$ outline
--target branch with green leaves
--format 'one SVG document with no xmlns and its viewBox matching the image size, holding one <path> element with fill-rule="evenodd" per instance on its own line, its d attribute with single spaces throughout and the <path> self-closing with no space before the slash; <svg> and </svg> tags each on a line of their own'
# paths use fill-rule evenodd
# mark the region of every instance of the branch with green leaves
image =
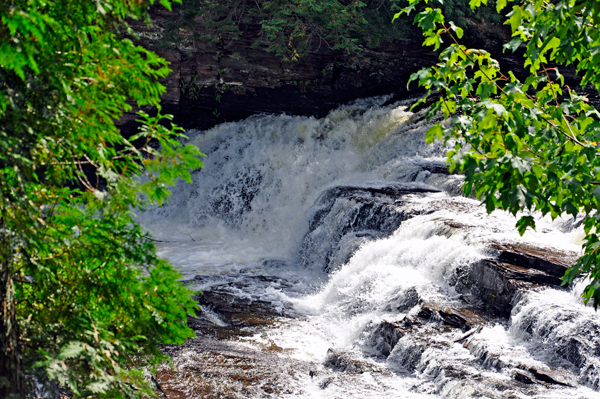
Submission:
<svg viewBox="0 0 600 399">
<path fill-rule="evenodd" d="M 170 116 L 161 114 L 160 98 L 166 89 L 157 81 L 169 74 L 168 62 L 119 34 L 126 29 L 126 18 L 146 18 L 154 0 L 129 1 L 117 0 L 0 0 L 0 307 L 10 311 L 0 313 L 0 397 L 25 398 L 36 385 L 55 381 L 76 397 L 136 398 L 154 396 L 153 388 L 143 376 L 142 367 L 152 367 L 165 359 L 158 346 L 163 343 L 180 343 L 194 334 L 186 325 L 186 316 L 197 307 L 191 292 L 178 281 L 180 276 L 169 263 L 159 258 L 147 232 L 134 221 L 133 212 L 150 205 L 162 205 L 169 197 L 169 188 L 180 179 L 190 182 L 192 170 L 202 167 L 201 154 L 195 146 L 182 144 L 181 129 L 170 123 Z M 114 123 L 133 107 L 127 101 L 157 110 L 155 116 L 140 112 L 140 132 L 130 138 L 124 137 Z M 170 9 L 170 0 L 159 1 Z"/>
<path fill-rule="evenodd" d="M 504 22 L 511 27 L 513 39 L 505 45 L 505 51 L 525 50 L 523 64 L 530 74 L 522 81 L 511 71 L 503 72 L 498 62 L 485 50 L 467 48 L 459 42 L 464 32 L 452 22 L 447 22 L 439 8 L 426 7 L 415 16 L 414 21 L 422 30 L 425 37 L 424 44 L 441 50 L 438 64 L 413 74 L 410 79 L 428 90 L 428 95 L 439 92 L 440 98 L 426 111 L 429 118 L 442 113 L 445 119 L 428 129 L 426 139 L 430 143 L 437 139 L 456 143 L 447 155 L 450 168 L 465 174 L 464 193 L 481 199 L 489 213 L 499 208 L 520 216 L 516 226 L 522 235 L 528 227 L 535 228 L 534 216 L 521 214 L 536 211 L 554 218 L 562 215 L 583 216 L 586 236 L 583 245 L 584 255 L 566 273 L 562 283 L 569 284 L 581 273 L 590 279 L 583 293 L 586 302 L 592 300 L 596 308 L 600 303 L 600 241 L 597 234 L 600 226 L 600 216 L 597 211 L 600 204 L 600 157 L 598 153 L 600 138 L 600 113 L 581 95 L 566 85 L 558 67 L 548 68 L 549 63 L 566 66 L 573 65 L 581 79 L 581 86 L 592 85 L 600 89 L 600 2 L 584 0 L 567 0 L 550 3 L 538 0 L 526 0 L 514 3 Z M 396 15 L 409 14 L 421 3 L 430 4 L 429 0 L 409 0 L 409 5 Z M 507 8 L 509 0 L 497 0 L 498 14 Z M 488 0 L 470 0 L 472 9 L 486 4 Z"/>
</svg>

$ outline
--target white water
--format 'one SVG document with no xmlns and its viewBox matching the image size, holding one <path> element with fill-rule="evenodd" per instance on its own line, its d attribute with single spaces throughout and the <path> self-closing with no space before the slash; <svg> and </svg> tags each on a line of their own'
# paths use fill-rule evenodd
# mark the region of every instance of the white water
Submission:
<svg viewBox="0 0 600 399">
<path fill-rule="evenodd" d="M 579 372 L 572 362 L 556 355 L 565 338 L 580 334 L 583 339 L 593 339 L 589 325 L 600 326 L 600 317 L 580 302 L 578 286 L 573 292 L 548 289 L 526 295 L 514 308 L 510 323 L 487 324 L 470 342 L 468 348 L 453 342 L 460 333 L 431 329 L 430 345 L 422 352 L 408 335 L 402 338 L 386 360 L 373 357 L 368 342 L 369 327 L 384 320 L 400 320 L 405 313 L 392 312 L 389 306 L 399 294 L 414 288 L 422 301 L 460 306 L 460 296 L 448 283 L 455 271 L 487 256 L 485 248 L 491 242 L 518 242 L 561 251 L 579 252 L 582 234 L 569 220 L 538 220 L 538 228 L 519 238 L 513 216 L 498 212 L 488 216 L 477 201 L 457 196 L 461 177 L 429 172 L 423 165 L 444 166 L 444 148 L 439 144 L 429 147 L 423 142 L 427 124 L 406 110 L 406 104 L 381 107 L 386 97 L 360 101 L 335 111 L 323 119 L 277 115 L 256 116 L 240 122 L 224 124 L 206 132 L 189 131 L 190 141 L 207 155 L 204 170 L 194 173 L 194 185 L 178 184 L 169 205 L 140 215 L 141 222 L 161 241 L 158 252 L 181 270 L 186 280 L 198 275 L 216 277 L 196 288 L 205 290 L 222 281 L 260 275 L 279 276 L 293 283 L 293 287 L 250 286 L 238 296 L 258 298 L 292 308 L 300 317 L 245 340 L 246 344 L 258 347 L 268 342 L 284 349 L 285 356 L 312 363 L 321 371 L 329 348 L 341 351 L 381 371 L 341 375 L 323 388 L 320 380 L 306 376 L 297 380 L 289 396 L 313 398 L 438 397 L 456 398 L 487 397 L 600 398 L 592 389 L 595 372 Z M 389 237 L 363 241 L 352 257 L 327 276 L 318 264 L 301 267 L 300 248 L 315 210 L 313 206 L 327 188 L 342 186 L 383 187 L 397 182 L 444 190 L 438 193 L 411 194 L 402 198 L 411 210 L 438 210 L 408 219 Z M 532 367 L 549 372 L 561 371 L 575 388 L 550 385 L 496 392 L 493 387 L 512 382 L 514 366 Z M 512 367 L 495 371 L 478 361 L 484 354 Z M 446 375 L 450 369 L 460 370 L 467 380 Z M 412 316 L 420 309 L 418 305 L 405 311 Z"/>
</svg>

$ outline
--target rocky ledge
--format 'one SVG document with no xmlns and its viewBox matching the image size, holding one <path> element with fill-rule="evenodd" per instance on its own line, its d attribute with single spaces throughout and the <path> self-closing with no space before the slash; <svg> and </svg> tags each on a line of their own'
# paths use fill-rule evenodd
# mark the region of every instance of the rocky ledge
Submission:
<svg viewBox="0 0 600 399">
<path fill-rule="evenodd" d="M 309 231 L 304 237 L 299 255 L 301 263 L 306 267 L 320 266 L 323 271 L 330 273 L 347 262 L 363 243 L 390 236 L 403 222 L 417 216 L 431 214 L 442 209 L 451 209 L 455 212 L 473 211 L 462 201 L 434 201 L 422 203 L 413 199 L 438 191 L 429 186 L 411 183 L 378 187 L 359 187 L 339 186 L 325 191 L 315 203 L 313 217 L 309 224 Z M 562 252 L 530 244 L 486 240 L 488 257 L 456 269 L 448 281 L 462 296 L 462 300 L 494 316 L 508 318 L 521 293 L 541 287 L 561 287 L 561 278 L 578 257 L 576 253 Z M 463 233 L 474 227 L 452 220 L 442 220 L 437 234 L 447 236 Z M 465 321 L 455 321 L 462 327 L 469 324 Z M 442 320 L 446 317 L 438 313 Z M 441 175 L 448 172 L 440 170 Z"/>
<path fill-rule="evenodd" d="M 254 45 L 264 34 L 259 23 L 239 24 L 240 33 L 232 34 L 223 33 L 218 40 L 205 39 L 215 32 L 201 23 L 201 17 L 194 26 L 179 29 L 176 44 L 168 38 L 174 25 L 182 18 L 181 10 L 168 11 L 157 5 L 150 10 L 151 27 L 142 21 L 129 21 L 136 34 L 134 41 L 144 47 L 152 50 L 170 62 L 171 73 L 164 82 L 167 91 L 163 98 L 163 111 L 174 115 L 177 123 L 184 127 L 205 129 L 222 122 L 239 120 L 259 113 L 285 113 L 297 115 L 325 116 L 331 109 L 359 98 L 395 93 L 401 97 L 408 96 L 407 83 L 411 74 L 436 62 L 437 54 L 429 47 L 422 46 L 423 38 L 419 29 L 409 30 L 402 39 L 350 53 L 340 50 L 335 50 L 319 41 L 296 61 L 285 61 L 276 54 Z M 486 48 L 505 65 L 520 74 L 518 59 L 502 52 L 502 43 L 499 37 L 477 34 L 477 29 L 486 29 L 485 24 L 472 29 L 467 46 Z M 125 131 L 135 126 L 135 113 L 129 113 L 119 123 Z"/>
<path fill-rule="evenodd" d="M 175 115 L 175 123 L 186 128 L 207 129 L 219 123 L 239 120 L 259 113 L 284 113 L 296 115 L 325 116 L 331 109 L 359 98 L 395 93 L 397 99 L 419 94 L 416 84 L 408 92 L 407 83 L 411 74 L 424 67 L 429 67 L 437 62 L 437 54 L 429 47 L 422 46 L 423 39 L 419 29 L 410 30 L 403 39 L 350 53 L 317 44 L 297 61 L 284 61 L 280 56 L 253 45 L 264 33 L 259 23 L 240 25 L 240 32 L 235 35 L 223 34 L 218 41 L 207 40 L 213 32 L 199 21 L 191 28 L 179 29 L 177 45 L 167 39 L 170 27 L 181 18 L 180 11 L 170 12 L 157 5 L 150 10 L 151 26 L 142 21 L 129 21 L 136 35 L 133 39 L 136 43 L 155 52 L 169 61 L 172 72 L 164 81 L 167 90 L 162 99 L 163 112 Z M 464 44 L 470 47 L 487 49 L 504 67 L 513 71 L 518 78 L 526 75 L 520 56 L 503 52 L 501 38 L 477 33 L 477 29 L 485 29 L 484 24 L 473 30 Z M 117 123 L 124 132 L 132 132 L 136 127 L 136 108 L 127 114 Z M 571 69 L 565 68 L 560 70 L 572 87 L 577 85 L 577 79 Z M 592 102 L 598 103 L 595 89 L 585 93 L 592 96 Z"/>
</svg>

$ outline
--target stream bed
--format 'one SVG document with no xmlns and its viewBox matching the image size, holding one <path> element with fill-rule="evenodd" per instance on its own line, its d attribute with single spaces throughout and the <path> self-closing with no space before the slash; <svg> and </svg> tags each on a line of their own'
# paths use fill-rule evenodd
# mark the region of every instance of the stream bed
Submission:
<svg viewBox="0 0 600 399">
<path fill-rule="evenodd" d="M 343 106 L 322 119 L 283 115 L 259 115 L 239 122 L 225 123 L 207 131 L 188 131 L 189 141 L 206 154 L 204 169 L 194 172 L 194 183 L 175 186 L 170 204 L 141 214 L 138 219 L 155 236 L 160 255 L 169 260 L 183 273 L 183 280 L 197 292 L 201 308 L 188 322 L 198 335 L 183 345 L 163 348 L 173 359 L 173 369 L 165 364 L 156 376 L 157 388 L 167 398 L 600 398 L 600 318 L 593 308 L 584 306 L 580 297 L 584 282 L 561 288 L 559 279 L 579 255 L 583 233 L 578 220 L 537 218 L 537 230 L 518 236 L 515 217 L 500 211 L 488 215 L 478 201 L 461 196 L 462 177 L 448 172 L 444 156 L 451 143 L 426 146 L 424 138 L 428 125 L 422 112 L 408 112 L 410 101 L 388 103 L 390 97 L 376 97 Z"/>
</svg>

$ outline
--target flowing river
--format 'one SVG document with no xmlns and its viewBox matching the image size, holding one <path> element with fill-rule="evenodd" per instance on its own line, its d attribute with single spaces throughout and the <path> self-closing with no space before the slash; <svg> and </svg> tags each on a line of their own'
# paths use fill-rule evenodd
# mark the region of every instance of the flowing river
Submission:
<svg viewBox="0 0 600 399">
<path fill-rule="evenodd" d="M 600 316 L 581 302 L 582 281 L 565 290 L 557 279 L 580 252 L 582 230 L 577 220 L 537 218 L 537 229 L 519 237 L 513 216 L 499 211 L 488 215 L 478 201 L 461 196 L 462 176 L 448 173 L 443 144 L 426 145 L 424 139 L 428 124 L 421 113 L 408 112 L 409 102 L 387 103 L 388 97 L 361 100 L 335 110 L 323 119 L 282 115 L 259 115 L 240 122 L 226 123 L 207 131 L 188 131 L 189 140 L 207 155 L 204 169 L 194 172 L 194 184 L 178 184 L 168 205 L 144 213 L 138 218 L 155 236 L 160 255 L 179 268 L 192 289 L 205 292 L 198 297 L 203 309 L 189 319 L 198 336 L 182 346 L 170 346 L 164 349 L 174 357 L 173 369 L 164 366 L 157 377 L 158 386 L 168 398 L 289 398 L 600 398 Z"/>
</svg>

